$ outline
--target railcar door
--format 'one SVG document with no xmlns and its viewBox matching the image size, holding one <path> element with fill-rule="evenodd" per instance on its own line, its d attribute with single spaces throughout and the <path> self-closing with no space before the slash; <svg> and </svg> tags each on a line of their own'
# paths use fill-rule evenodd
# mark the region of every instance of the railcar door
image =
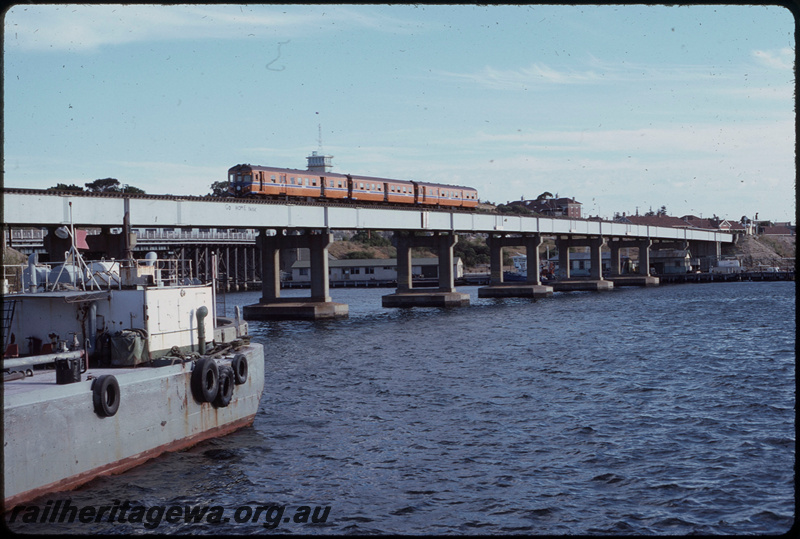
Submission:
<svg viewBox="0 0 800 539">
<path fill-rule="evenodd" d="M 285 174 L 280 174 L 279 176 L 279 180 L 280 182 L 278 188 L 278 194 L 282 195 L 286 195 L 287 191 L 287 175 Z"/>
</svg>

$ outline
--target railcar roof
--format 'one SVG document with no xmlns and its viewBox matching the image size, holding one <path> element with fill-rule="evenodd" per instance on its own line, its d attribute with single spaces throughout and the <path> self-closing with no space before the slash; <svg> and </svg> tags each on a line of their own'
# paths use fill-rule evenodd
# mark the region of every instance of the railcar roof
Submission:
<svg viewBox="0 0 800 539">
<path fill-rule="evenodd" d="M 452 188 L 477 191 L 476 189 L 471 187 L 455 185 L 448 184 L 444 184 L 425 182 L 415 182 L 420 185 L 444 188 Z"/>
<path fill-rule="evenodd" d="M 412 184 L 413 182 L 409 180 L 391 179 L 390 178 L 374 177 L 361 175 L 357 175 L 349 174 L 355 180 L 377 181 Z"/>
<path fill-rule="evenodd" d="M 257 171 L 268 171 L 282 173 L 290 173 L 300 175 L 334 177 L 345 177 L 345 174 L 328 172 L 321 174 L 317 172 L 304 169 L 297 169 L 274 167 L 244 164 L 240 164 L 230 168 L 229 172 L 237 170 L 237 169 L 246 168 Z"/>
</svg>

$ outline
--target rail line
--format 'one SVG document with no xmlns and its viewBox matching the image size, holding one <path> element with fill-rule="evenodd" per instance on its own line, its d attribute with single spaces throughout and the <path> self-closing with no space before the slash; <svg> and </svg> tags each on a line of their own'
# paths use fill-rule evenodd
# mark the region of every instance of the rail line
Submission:
<svg viewBox="0 0 800 539">
<path fill-rule="evenodd" d="M 372 207 L 401 210 L 418 209 L 418 207 L 405 204 L 379 203 L 347 203 L 326 201 L 306 200 L 299 198 L 274 198 L 234 197 L 207 195 L 202 196 L 190 195 L 183 195 L 101 192 L 93 192 L 66 190 L 19 188 L 10 188 L 4 187 L 1 191 L 5 194 L 21 194 L 43 196 L 62 196 L 112 198 L 121 199 L 126 198 L 152 200 L 193 201 L 234 203 L 239 204 L 260 204 L 283 205 L 288 204 L 301 206 L 322 207 L 341 207 L 345 208 L 360 207 Z M 493 211 L 479 208 L 475 209 L 458 208 L 457 211 L 475 213 L 498 213 Z M 434 211 L 448 213 L 452 212 L 455 208 L 438 208 L 434 206 L 424 206 L 425 211 Z"/>
</svg>

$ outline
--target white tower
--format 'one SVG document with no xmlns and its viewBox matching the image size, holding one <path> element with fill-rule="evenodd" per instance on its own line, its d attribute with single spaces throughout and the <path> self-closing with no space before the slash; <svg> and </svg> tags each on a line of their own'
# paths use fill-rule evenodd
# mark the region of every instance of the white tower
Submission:
<svg viewBox="0 0 800 539">
<path fill-rule="evenodd" d="M 333 156 L 320 155 L 317 151 L 312 151 L 311 155 L 307 157 L 307 167 L 308 171 L 319 172 L 328 172 L 332 167 L 331 160 Z"/>
<path fill-rule="evenodd" d="M 332 168 L 331 160 L 333 156 L 327 156 L 323 154 L 322 145 L 322 135 L 321 124 L 318 124 L 318 141 L 319 151 L 312 151 L 311 155 L 306 158 L 308 162 L 307 167 L 308 171 L 319 172 L 326 173 Z"/>
</svg>

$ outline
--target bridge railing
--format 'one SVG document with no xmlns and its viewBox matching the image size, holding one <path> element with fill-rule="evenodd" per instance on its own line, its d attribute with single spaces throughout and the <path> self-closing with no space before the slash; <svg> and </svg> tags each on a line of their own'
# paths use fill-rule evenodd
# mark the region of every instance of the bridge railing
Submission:
<svg viewBox="0 0 800 539">
<path fill-rule="evenodd" d="M 225 242 L 231 241 L 244 242 L 254 242 L 258 234 L 254 230 L 234 231 L 227 230 L 223 231 L 216 230 L 212 231 L 206 231 L 194 230 L 190 231 L 178 230 L 148 229 L 140 229 L 132 229 L 136 233 L 138 241 L 168 241 L 172 242 L 191 241 Z"/>
</svg>

